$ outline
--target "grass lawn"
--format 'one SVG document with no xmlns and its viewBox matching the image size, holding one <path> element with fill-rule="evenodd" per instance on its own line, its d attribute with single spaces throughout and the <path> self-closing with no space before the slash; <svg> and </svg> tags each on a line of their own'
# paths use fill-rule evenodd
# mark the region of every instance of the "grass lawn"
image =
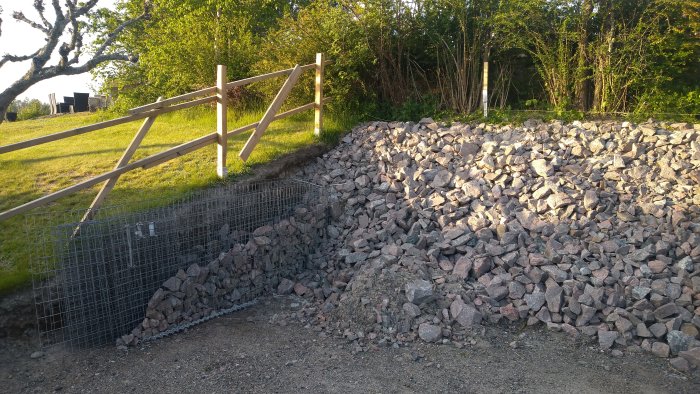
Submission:
<svg viewBox="0 0 700 394">
<path fill-rule="evenodd" d="M 112 169 L 140 126 L 142 120 L 0 155 L 0 211 L 6 210 Z M 216 146 L 212 145 L 150 169 L 141 169 L 122 175 L 114 190 L 109 195 L 106 205 L 142 206 L 143 200 L 172 201 L 194 190 L 216 183 Z M 33 252 L 39 248 L 34 236 L 40 229 L 59 224 L 62 211 L 87 208 L 99 189 L 100 185 L 58 200 L 46 207 L 0 222 L 0 294 L 29 283 L 31 279 L 29 262 Z M 305 113 L 273 122 L 246 164 L 237 155 L 250 133 L 246 133 L 229 139 L 228 167 L 230 176 L 240 175 L 256 164 L 262 164 L 284 154 L 319 141 L 313 137 L 313 110 Z M 215 131 L 216 111 L 210 108 L 195 108 L 161 116 L 157 119 L 131 161 L 140 159 Z M 0 124 L 0 146 L 106 120 L 108 115 L 83 113 L 44 119 Z M 352 126 L 353 119 L 347 116 L 329 116 L 325 119 L 324 142 L 332 142 Z M 229 130 L 258 121 L 263 112 L 238 115 L 229 111 Z M 72 220 L 79 220 L 77 212 Z"/>
</svg>

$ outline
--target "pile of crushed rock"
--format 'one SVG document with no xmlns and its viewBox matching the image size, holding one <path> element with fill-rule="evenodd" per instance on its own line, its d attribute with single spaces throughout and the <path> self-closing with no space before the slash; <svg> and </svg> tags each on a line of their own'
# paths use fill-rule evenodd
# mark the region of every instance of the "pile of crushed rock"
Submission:
<svg viewBox="0 0 700 394">
<path fill-rule="evenodd" d="M 484 326 L 511 323 L 542 325 L 582 340 L 589 338 L 617 355 L 642 349 L 661 357 L 670 357 L 674 368 L 687 371 L 700 365 L 700 124 L 606 122 L 573 123 L 529 121 L 521 126 L 442 124 L 427 118 L 418 123 L 376 122 L 358 126 L 334 149 L 296 174 L 328 188 L 335 196 L 323 259 L 316 259 L 315 269 L 281 282 L 277 292 L 305 297 L 308 305 L 290 317 L 302 319 L 324 335 L 341 335 L 359 344 L 396 346 L 416 340 L 470 346 L 472 335 Z"/>
</svg>

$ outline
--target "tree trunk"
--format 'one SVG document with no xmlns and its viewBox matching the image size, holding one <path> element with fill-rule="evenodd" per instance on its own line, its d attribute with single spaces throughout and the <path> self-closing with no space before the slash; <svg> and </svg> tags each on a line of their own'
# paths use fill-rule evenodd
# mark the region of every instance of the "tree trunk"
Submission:
<svg viewBox="0 0 700 394">
<path fill-rule="evenodd" d="M 22 78 L 14 83 L 0 94 L 0 124 L 4 121 L 6 113 L 9 107 L 16 97 L 25 92 L 25 91 L 34 84 L 25 78 Z"/>
<path fill-rule="evenodd" d="M 576 73 L 576 94 L 578 101 L 578 109 L 582 111 L 586 111 L 590 108 L 589 101 L 590 80 L 591 76 L 590 70 L 588 66 L 588 26 L 593 9 L 592 0 L 584 0 L 582 6 L 580 20 L 578 51 L 578 61 Z"/>
</svg>

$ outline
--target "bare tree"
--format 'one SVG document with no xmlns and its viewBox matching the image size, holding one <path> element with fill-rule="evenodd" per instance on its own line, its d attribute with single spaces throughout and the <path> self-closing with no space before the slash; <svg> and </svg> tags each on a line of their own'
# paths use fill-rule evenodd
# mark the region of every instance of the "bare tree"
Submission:
<svg viewBox="0 0 700 394">
<path fill-rule="evenodd" d="M 11 15 L 14 19 L 42 32 L 45 36 L 45 44 L 34 52 L 26 55 L 6 54 L 0 57 L 0 69 L 9 62 L 22 62 L 31 61 L 25 74 L 0 93 L 0 124 L 3 120 L 7 109 L 13 100 L 33 85 L 41 81 L 62 75 L 74 75 L 88 72 L 103 62 L 116 61 L 136 61 L 138 57 L 113 47 L 115 40 L 124 30 L 140 21 L 149 18 L 150 0 L 145 0 L 143 12 L 139 15 L 121 22 L 112 30 L 103 36 L 99 45 L 89 56 L 90 58 L 81 63 L 80 57 L 85 54 L 83 50 L 83 39 L 89 27 L 83 22 L 93 12 L 98 0 L 88 0 L 80 3 L 76 0 L 66 0 L 63 6 L 58 0 L 50 0 L 55 14 L 55 19 L 51 23 L 46 16 L 45 0 L 34 0 L 33 6 L 38 14 L 38 20 L 31 19 L 21 11 L 16 11 Z M 57 64 L 48 64 L 56 52 L 58 56 Z M 0 17 L 0 35 L 2 35 L 2 21 Z M 64 35 L 69 39 L 61 42 Z"/>
</svg>

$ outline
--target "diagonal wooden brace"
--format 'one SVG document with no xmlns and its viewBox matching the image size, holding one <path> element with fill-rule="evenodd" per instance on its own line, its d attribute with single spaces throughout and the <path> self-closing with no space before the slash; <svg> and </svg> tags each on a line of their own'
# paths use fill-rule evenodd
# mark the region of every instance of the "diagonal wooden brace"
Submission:
<svg viewBox="0 0 700 394">
<path fill-rule="evenodd" d="M 270 123 L 274 120 L 275 116 L 290 93 L 293 87 L 298 80 L 302 72 L 302 68 L 297 64 L 294 68 L 275 98 L 262 118 L 255 130 L 251 135 L 239 154 L 240 158 L 244 161 L 248 159 L 253 150 L 258 143 L 268 127 Z"/>
<path fill-rule="evenodd" d="M 123 167 L 128 164 L 136 150 L 140 145 L 156 119 L 157 115 L 153 115 L 153 116 L 146 118 L 129 145 L 120 158 L 115 167 L 115 170 Z M 94 217 L 107 196 L 115 186 L 119 178 L 119 174 L 114 177 L 109 179 L 105 182 L 82 219 L 80 224 L 90 220 Z M 163 97 L 159 97 L 157 102 L 161 101 Z M 77 228 L 74 236 L 79 231 L 79 227 Z"/>
</svg>

